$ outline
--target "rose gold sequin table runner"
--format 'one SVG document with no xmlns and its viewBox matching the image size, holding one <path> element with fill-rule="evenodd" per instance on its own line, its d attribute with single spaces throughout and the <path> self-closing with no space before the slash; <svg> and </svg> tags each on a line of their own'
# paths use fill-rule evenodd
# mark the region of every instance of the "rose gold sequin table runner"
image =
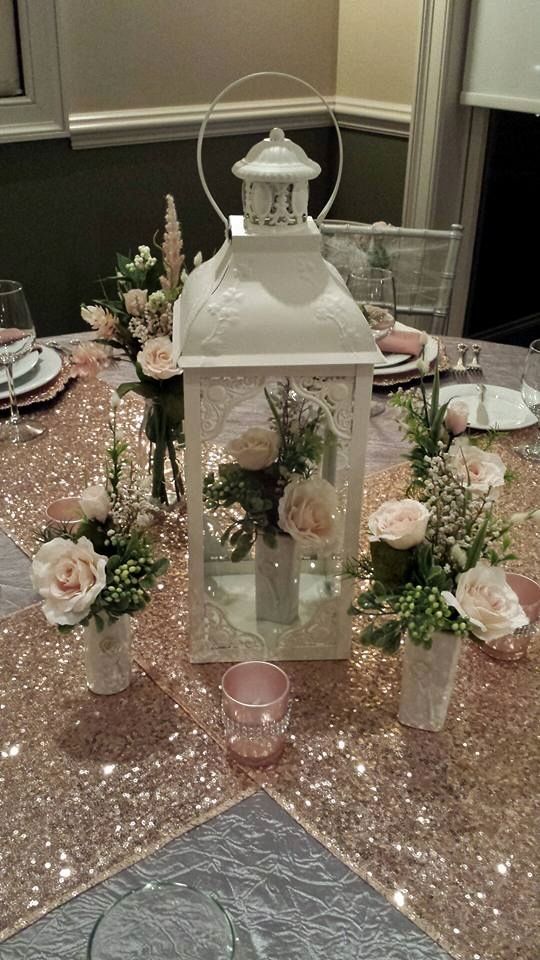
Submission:
<svg viewBox="0 0 540 960">
<path fill-rule="evenodd" d="M 470 644 L 464 651 L 447 725 L 441 734 L 427 734 L 400 726 L 396 720 L 399 685 L 399 662 L 356 645 L 351 662 L 288 664 L 296 695 L 290 746 L 276 770 L 250 774 L 300 823 L 459 960 L 536 960 L 534 858 L 538 843 L 538 748 L 538 650 L 525 661 L 511 665 L 491 662 Z M 145 670 L 220 744 L 218 685 L 223 666 L 189 664 L 186 622 L 186 542 L 183 518 L 167 516 L 158 535 L 173 562 L 160 595 L 140 617 L 136 657 Z M 87 388 L 84 410 L 92 425 L 85 435 L 88 450 L 80 452 L 80 424 L 70 422 L 70 437 L 55 457 L 54 491 L 64 489 L 61 457 L 69 452 L 74 465 L 68 484 L 71 493 L 79 489 L 88 459 L 95 474 L 103 437 L 96 423 L 96 401 L 103 417 L 109 400 L 102 385 Z M 32 548 L 32 526 L 39 522 L 30 478 L 13 463 L 19 492 L 1 519 L 4 528 L 26 549 Z M 538 503 L 538 472 L 512 454 L 512 438 L 504 438 L 497 448 L 519 478 L 505 494 L 506 509 L 522 509 Z M 388 497 L 403 495 L 407 472 L 405 465 L 368 478 L 366 512 Z M 513 566 L 534 576 L 540 575 L 540 541 L 538 529 L 527 528 L 515 540 L 520 560 Z M 40 479 L 42 500 L 52 489 L 37 455 L 27 474 L 35 470 Z M 135 430 L 140 407 L 127 411 Z M 25 497 L 29 513 L 17 508 L 18 497 Z M 73 390 L 58 409 L 58 414 L 78 392 Z M 78 420 L 77 407 L 70 414 Z"/>
</svg>

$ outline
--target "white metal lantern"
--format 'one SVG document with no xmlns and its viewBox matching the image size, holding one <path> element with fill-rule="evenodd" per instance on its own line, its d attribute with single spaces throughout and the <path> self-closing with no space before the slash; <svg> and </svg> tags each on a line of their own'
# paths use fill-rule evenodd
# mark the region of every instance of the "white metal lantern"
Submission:
<svg viewBox="0 0 540 960">
<path fill-rule="evenodd" d="M 186 459 L 185 463 L 189 548 L 189 595 L 191 655 L 194 662 L 344 658 L 350 654 L 351 622 L 348 614 L 351 586 L 341 575 L 345 559 L 357 553 L 373 366 L 380 355 L 366 321 L 336 270 L 322 259 L 319 227 L 307 214 L 308 183 L 321 169 L 277 128 L 232 168 L 243 181 L 244 216 L 224 217 L 208 191 L 200 160 L 206 121 L 220 94 L 210 109 L 199 136 L 199 170 L 205 190 L 228 228 L 222 249 L 188 276 L 175 318 L 174 343 L 179 366 L 184 369 Z"/>
</svg>

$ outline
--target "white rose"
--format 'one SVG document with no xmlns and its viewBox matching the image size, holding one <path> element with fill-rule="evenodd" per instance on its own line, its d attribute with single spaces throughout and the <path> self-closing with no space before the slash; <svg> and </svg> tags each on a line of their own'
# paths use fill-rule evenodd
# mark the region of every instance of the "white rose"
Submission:
<svg viewBox="0 0 540 960">
<path fill-rule="evenodd" d="M 34 587 L 44 599 L 43 610 L 48 621 L 57 625 L 75 625 L 87 616 L 93 603 L 106 584 L 106 568 L 107 558 L 96 553 L 90 539 L 82 537 L 76 542 L 61 538 L 56 538 L 42 545 L 32 561 L 32 581 Z"/>
<path fill-rule="evenodd" d="M 386 501 L 373 513 L 368 517 L 368 527 L 372 535 L 369 540 L 375 541 L 380 540 L 385 542 L 394 549 L 405 550 L 417 545 L 424 540 L 430 516 L 429 512 L 424 504 L 412 499 Z"/>
<path fill-rule="evenodd" d="M 508 584 L 503 569 L 491 566 L 486 562 L 481 560 L 476 566 L 458 576 L 456 594 L 456 608 L 472 620 L 471 631 L 476 635 L 488 643 L 510 633 L 529 622 L 528 618 L 520 605 L 518 597 Z"/>
<path fill-rule="evenodd" d="M 450 401 L 446 411 L 445 420 L 445 425 L 450 434 L 457 436 L 461 434 L 466 430 L 468 421 L 468 406 L 462 401 L 455 399 Z"/>
<path fill-rule="evenodd" d="M 81 508 L 85 516 L 90 520 L 94 519 L 103 522 L 107 519 L 111 509 L 111 504 L 106 489 L 102 484 L 88 486 L 80 495 L 80 502 Z"/>
<path fill-rule="evenodd" d="M 506 469 L 504 462 L 498 454 L 485 451 L 474 445 L 455 442 L 451 446 L 449 452 L 449 462 L 450 468 L 455 477 L 474 494 L 490 494 L 490 499 L 495 499 L 504 485 Z"/>
<path fill-rule="evenodd" d="M 316 476 L 305 480 L 299 478 L 291 481 L 285 488 L 278 505 L 279 526 L 306 550 L 322 554 L 330 553 L 337 539 L 338 527 L 338 506 L 336 489 L 327 481 Z"/>
<path fill-rule="evenodd" d="M 278 434 L 274 431 L 264 428 L 254 427 L 248 429 L 239 437 L 231 441 L 226 448 L 228 452 L 238 463 L 242 468 L 255 471 L 264 469 L 272 464 L 278 456 L 280 443 Z"/>
<path fill-rule="evenodd" d="M 136 288 L 132 288 L 122 295 L 123 297 L 126 311 L 133 316 L 142 316 L 147 302 L 148 292 L 144 290 Z"/>
<path fill-rule="evenodd" d="M 137 359 L 145 375 L 158 380 L 167 379 L 180 374 L 173 358 L 172 351 L 173 351 L 172 342 L 168 337 L 163 336 L 161 337 L 155 337 L 147 340 L 142 349 L 138 354 Z"/>
</svg>

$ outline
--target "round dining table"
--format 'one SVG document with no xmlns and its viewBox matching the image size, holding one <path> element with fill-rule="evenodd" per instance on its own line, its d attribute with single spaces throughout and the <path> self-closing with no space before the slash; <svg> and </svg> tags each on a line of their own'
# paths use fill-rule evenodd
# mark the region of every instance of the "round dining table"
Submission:
<svg viewBox="0 0 540 960">
<path fill-rule="evenodd" d="M 83 960 L 92 927 L 103 910 L 128 890 L 153 880 L 185 882 L 215 895 L 228 910 L 237 929 L 237 960 L 321 960 L 330 956 L 340 960 L 442 960 L 451 956 L 464 960 L 533 960 L 532 940 L 508 953 L 475 952 L 469 943 L 461 948 L 457 924 L 453 943 L 442 937 L 446 950 L 437 943 L 439 930 L 431 925 L 429 935 L 407 916 L 406 893 L 387 898 L 377 882 L 354 872 L 313 836 L 263 789 L 254 786 L 242 798 L 188 829 L 171 827 L 167 841 L 158 843 L 150 854 L 129 846 L 130 822 L 117 823 L 130 856 L 108 868 L 110 875 L 105 880 L 96 866 L 96 884 L 88 877 L 57 900 L 59 904 L 36 919 L 36 903 L 27 902 L 21 916 L 12 916 L 7 927 L 1 924 L 0 960 Z M 4 533 L 0 532 L 0 626 L 7 635 L 12 615 L 39 601 L 30 584 L 30 558 Z M 407 448 L 397 423 L 396 410 L 386 403 L 384 411 L 370 420 L 366 465 L 366 490 L 373 476 L 401 462 Z M 519 347 L 487 342 L 481 344 L 482 375 L 474 380 L 519 389 L 526 351 Z M 5 853 L 11 841 L 11 811 L 4 798 L 13 802 L 13 792 L 0 787 L 1 833 L 5 834 L 0 852 L 0 898 L 9 902 L 20 881 L 12 865 L 2 874 L 2 847 Z M 122 361 L 99 375 L 112 386 L 126 379 L 126 364 Z M 444 342 L 450 365 L 457 361 L 456 340 L 447 337 Z M 87 833 L 92 821 L 98 843 L 104 843 L 95 820 L 100 809 L 80 828 Z M 4 788 L 10 777 L 10 756 L 7 747 L 2 765 Z M 69 349 L 71 341 L 86 334 L 60 336 L 57 342 Z M 17 803 L 25 805 L 25 779 L 18 786 Z M 458 379 L 449 371 L 444 374 L 445 383 L 465 382 L 467 374 Z M 55 762 L 62 763 L 63 741 L 58 741 Z M 77 817 L 77 805 L 65 809 L 65 818 Z M 20 863 L 17 869 L 25 873 L 34 869 L 31 862 Z M 62 871 L 62 861 L 54 862 L 51 852 L 49 867 Z M 53 837 L 50 842 L 56 857 L 61 846 Z M 41 837 L 42 826 L 37 818 L 32 829 Z M 385 401 L 388 391 L 377 390 L 377 399 Z M 81 754 L 81 779 L 88 761 Z M 133 952 L 120 955 L 142 957 L 133 944 Z M 114 731 L 104 730 L 103 737 L 114 736 Z M 132 789 L 127 776 L 126 791 Z M 54 806 L 54 777 L 51 788 Z M 133 756 L 127 764 L 133 770 Z M 47 851 L 35 854 L 43 859 Z M 522 789 L 533 789 L 532 782 Z"/>
</svg>

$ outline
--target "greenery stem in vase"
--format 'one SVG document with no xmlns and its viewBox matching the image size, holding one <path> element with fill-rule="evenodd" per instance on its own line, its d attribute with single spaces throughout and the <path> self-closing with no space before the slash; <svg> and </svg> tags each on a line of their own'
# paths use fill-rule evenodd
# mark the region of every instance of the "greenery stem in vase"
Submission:
<svg viewBox="0 0 540 960">
<path fill-rule="evenodd" d="M 404 722 L 427 729 L 439 730 L 444 722 L 456 669 L 460 638 L 468 634 L 485 645 L 528 624 L 528 618 L 505 575 L 502 565 L 516 558 L 510 551 L 510 531 L 516 524 L 540 519 L 540 510 L 517 513 L 506 519 L 497 514 L 497 498 L 509 475 L 500 456 L 464 437 L 468 417 L 458 404 L 439 404 L 439 376 L 436 368 L 432 396 L 427 395 L 423 379 L 419 390 L 400 392 L 392 401 L 402 411 L 404 432 L 411 445 L 408 455 L 412 474 L 409 490 L 416 497 L 385 501 L 368 519 L 370 550 L 348 563 L 346 572 L 359 580 L 360 590 L 350 611 L 369 619 L 361 634 L 361 642 L 395 654 L 406 636 L 404 681 L 407 694 L 400 716 Z M 410 652 L 410 644 L 424 650 L 424 654 Z M 429 688 L 427 677 L 432 677 L 433 688 Z M 453 651 L 451 637 L 458 646 Z"/>
<path fill-rule="evenodd" d="M 81 312 L 84 319 L 96 331 L 98 341 L 121 350 L 133 361 L 138 379 L 117 387 L 118 397 L 132 391 L 144 398 L 149 405 L 144 426 L 150 446 L 150 470 L 152 478 L 152 496 L 156 503 L 166 504 L 183 500 L 184 490 L 178 452 L 184 443 L 183 428 L 183 378 L 173 359 L 172 346 L 173 306 L 181 294 L 186 273 L 182 234 L 173 197 L 169 194 L 166 198 L 165 228 L 161 245 L 154 240 L 156 256 L 148 245 L 140 245 L 133 259 L 118 253 L 115 274 L 101 281 L 104 297 L 90 306 L 83 306 Z M 199 252 L 193 261 L 196 268 L 203 260 Z"/>
<path fill-rule="evenodd" d="M 129 640 L 131 631 L 129 618 L 144 608 L 151 598 L 151 590 L 169 565 L 165 558 L 156 559 L 146 529 L 151 521 L 145 478 L 138 476 L 136 467 L 127 454 L 127 445 L 118 434 L 115 404 L 110 422 L 111 442 L 106 452 L 105 482 L 87 487 L 80 496 L 81 519 L 79 523 L 60 532 L 47 528 L 42 533 L 42 544 L 32 560 L 32 578 L 34 586 L 43 599 L 43 611 L 49 623 L 56 625 L 61 633 L 67 633 L 80 626 L 84 628 L 87 649 L 86 656 L 88 685 L 95 693 L 114 693 L 128 686 L 130 674 Z"/>
</svg>

